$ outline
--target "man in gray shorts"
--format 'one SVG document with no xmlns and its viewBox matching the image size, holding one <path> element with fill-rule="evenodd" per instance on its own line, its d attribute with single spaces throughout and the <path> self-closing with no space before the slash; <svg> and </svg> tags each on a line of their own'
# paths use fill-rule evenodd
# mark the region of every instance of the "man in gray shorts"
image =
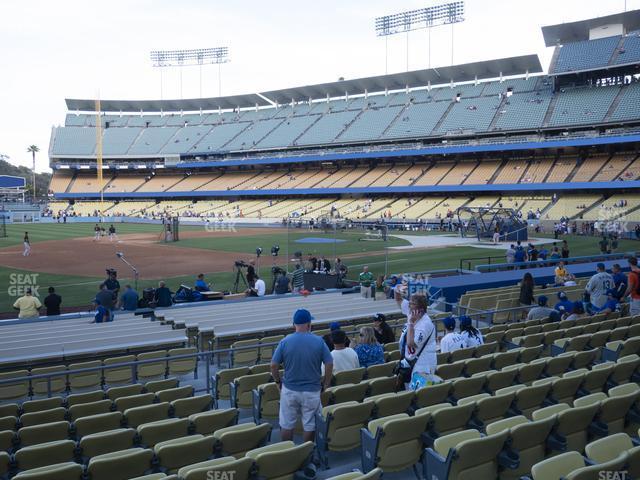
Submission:
<svg viewBox="0 0 640 480">
<path fill-rule="evenodd" d="M 294 313 L 293 322 L 295 329 L 295 333 L 289 335 L 281 341 L 273 355 L 271 363 L 271 373 L 281 392 L 280 399 L 279 421 L 281 429 L 281 437 L 283 441 L 292 439 L 295 426 L 299 418 L 301 418 L 304 432 L 303 441 L 313 441 L 315 437 L 315 414 L 321 410 L 320 394 L 322 389 L 330 386 L 333 369 L 333 358 L 326 344 L 322 338 L 311 333 L 311 322 L 313 318 L 307 309 L 299 309 Z M 284 383 L 280 377 L 279 367 L 284 364 Z M 321 375 L 321 366 L 324 362 L 325 368 L 324 379 Z"/>
</svg>

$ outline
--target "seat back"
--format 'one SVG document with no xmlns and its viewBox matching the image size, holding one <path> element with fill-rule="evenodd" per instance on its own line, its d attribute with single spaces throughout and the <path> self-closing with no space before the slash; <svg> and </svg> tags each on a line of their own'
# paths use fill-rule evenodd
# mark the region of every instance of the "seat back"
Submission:
<svg viewBox="0 0 640 480">
<path fill-rule="evenodd" d="M 244 408 L 251 408 L 253 404 L 253 400 L 252 391 L 260 385 L 269 382 L 271 376 L 270 372 L 260 373 L 261 374 L 245 375 L 237 378 L 233 381 L 235 394 L 232 398 L 231 401 L 233 407 Z"/>
<path fill-rule="evenodd" d="M 604 463 L 612 460 L 618 457 L 620 453 L 632 449 L 634 446 L 629 436 L 624 433 L 617 433 L 594 441 L 586 445 L 585 450 L 586 456 L 597 463 Z"/>
<path fill-rule="evenodd" d="M 168 418 L 169 414 L 170 404 L 166 402 L 161 403 L 137 407 L 136 407 L 125 410 L 124 417 L 126 422 L 129 427 L 135 428 L 142 424 L 164 419 Z"/>
<path fill-rule="evenodd" d="M 171 473 L 175 473 L 179 468 L 209 459 L 213 454 L 214 438 L 196 434 L 188 437 L 180 438 L 157 443 L 154 448 L 157 458 L 159 466 L 167 470 Z"/>
<path fill-rule="evenodd" d="M 27 427 L 47 423 L 63 421 L 65 420 L 66 410 L 62 407 L 31 413 L 26 413 L 20 416 L 20 421 L 23 427 Z"/>
<path fill-rule="evenodd" d="M 214 399 L 230 399 L 230 391 L 229 384 L 237 378 L 249 374 L 249 368 L 245 366 L 240 367 L 220 370 L 216 373 L 215 378 Z"/>
<path fill-rule="evenodd" d="M 171 402 L 175 400 L 193 397 L 194 389 L 192 385 L 186 385 L 182 387 L 177 387 L 159 391 L 155 393 L 157 400 L 161 402 Z"/>
<path fill-rule="evenodd" d="M 31 382 L 33 393 L 36 395 L 45 395 L 49 393 L 54 394 L 65 391 L 67 387 L 67 379 L 65 375 L 49 377 L 49 381 L 45 378 L 41 379 L 33 379 Z M 60 366 L 39 368 L 35 368 L 31 370 L 31 376 L 63 372 L 67 370 L 65 365 Z"/>
<path fill-rule="evenodd" d="M 334 374 L 334 385 L 355 384 L 360 383 L 364 377 L 366 369 L 363 367 L 355 369 L 345 370 Z"/>
<path fill-rule="evenodd" d="M 277 347 L 277 344 L 285 337 L 282 335 L 278 335 L 274 336 L 263 337 L 260 341 L 260 350 L 259 354 L 261 362 L 270 362 L 272 357 L 273 353 Z M 276 345 L 268 345 L 272 343 Z"/>
<path fill-rule="evenodd" d="M 182 418 L 188 417 L 193 414 L 207 411 L 211 408 L 212 398 L 209 394 L 204 394 L 192 397 L 173 400 L 171 403 L 175 417 Z"/>
<path fill-rule="evenodd" d="M 189 420 L 194 424 L 195 433 L 206 435 L 210 435 L 219 429 L 227 427 L 237 423 L 238 415 L 238 410 L 233 408 L 228 409 L 219 409 L 190 415 Z"/>
<path fill-rule="evenodd" d="M 60 407 L 63 406 L 62 401 L 62 397 L 54 397 L 27 401 L 22 404 L 22 413 L 33 413 Z"/>
<path fill-rule="evenodd" d="M 176 359 L 172 360 L 171 357 L 189 354 L 196 354 L 198 350 L 194 347 L 188 347 L 184 348 L 180 348 L 170 349 L 168 352 L 169 359 L 168 364 L 169 375 L 174 375 L 179 376 L 192 374 L 195 370 L 197 365 L 197 357 Z"/>
<path fill-rule="evenodd" d="M 151 405 L 155 399 L 155 395 L 152 393 L 144 393 L 135 395 L 117 398 L 114 402 L 115 408 L 119 411 L 123 412 L 128 409 L 142 406 L 147 405 Z"/>
<path fill-rule="evenodd" d="M 585 465 L 583 457 L 578 453 L 574 451 L 570 451 L 565 453 L 546 459 L 533 465 L 531 472 L 533 480 L 559 480 L 568 476 L 573 471 L 580 469 Z"/>
<path fill-rule="evenodd" d="M 172 418 L 154 422 L 146 423 L 138 426 L 137 431 L 140 443 L 145 446 L 149 447 L 153 447 L 157 444 L 164 441 L 187 436 L 189 433 L 190 421 L 187 419 Z"/>
<path fill-rule="evenodd" d="M 167 352 L 163 350 L 143 353 L 137 355 L 137 360 L 139 361 L 157 359 L 164 359 L 161 361 L 144 364 L 138 364 L 137 369 L 137 376 L 139 379 L 144 381 L 161 377 L 164 377 L 167 370 L 167 364 L 166 360 Z"/>
<path fill-rule="evenodd" d="M 69 422 L 63 421 L 47 423 L 34 426 L 21 428 L 18 432 L 18 436 L 20 443 L 23 447 L 26 446 L 33 445 L 55 441 L 68 439 L 70 430 L 70 426 Z"/>
<path fill-rule="evenodd" d="M 133 477 L 141 476 L 152 467 L 153 451 L 151 450 L 139 448 L 132 448 L 125 450 L 99 455 L 90 459 L 87 467 L 87 471 L 92 480 L 127 480 Z"/>
<path fill-rule="evenodd" d="M 432 428 L 435 433 L 440 436 L 466 429 L 468 423 L 474 410 L 474 404 L 469 404 L 467 405 L 461 405 L 438 409 L 432 413 Z"/>
<path fill-rule="evenodd" d="M 270 436 L 271 430 L 271 425 L 266 423 L 258 425 L 252 422 L 235 425 L 220 429 L 213 433 L 213 437 L 216 441 L 215 445 L 216 451 L 233 456 L 238 458 L 249 450 L 256 448 L 264 444 Z"/>
<path fill-rule="evenodd" d="M 3 384 L 0 388 L 0 401 L 21 399 L 27 397 L 29 394 L 29 380 L 23 380 L 13 383 Z M 20 370 L 12 372 L 0 373 L 0 380 L 7 380 L 22 377 L 26 377 L 30 374 L 28 370 Z"/>
<path fill-rule="evenodd" d="M 104 399 L 105 400 L 100 400 L 83 404 L 77 404 L 73 405 L 68 408 L 68 415 L 71 420 L 76 420 L 83 417 L 105 413 L 110 413 L 113 401 Z"/>
<path fill-rule="evenodd" d="M 109 453 L 123 450 L 127 450 L 134 447 L 136 432 L 134 429 L 129 429 L 121 428 L 104 432 L 96 433 L 82 437 L 79 443 L 83 457 L 90 458 Z"/>
<path fill-rule="evenodd" d="M 17 468 L 20 470 L 26 470 L 61 463 L 74 461 L 75 447 L 75 442 L 70 440 L 61 440 L 24 447 L 18 450 L 14 456 Z"/>
<path fill-rule="evenodd" d="M 135 367 L 131 366 L 123 366 L 125 367 L 107 368 L 104 369 L 104 383 L 108 385 L 124 385 L 133 383 L 133 375 Z M 122 363 L 128 363 L 135 362 L 137 356 L 133 355 L 122 355 L 124 356 L 107 358 L 102 363 L 105 367 L 109 365 L 116 365 Z"/>
<path fill-rule="evenodd" d="M 479 438 L 466 440 L 462 442 L 455 447 L 455 455 L 453 458 L 448 478 L 465 479 L 471 479 L 475 478 L 480 479 L 496 478 L 498 473 L 498 465 L 497 458 L 504 445 L 508 435 L 506 431 Z"/>
<path fill-rule="evenodd" d="M 310 457 L 314 447 L 314 443 L 309 441 L 299 445 L 296 445 L 291 442 L 282 442 L 270 445 L 247 452 L 246 457 L 253 458 L 257 466 L 257 473 L 260 478 L 272 479 L 289 478 L 309 463 Z"/>
<path fill-rule="evenodd" d="M 622 452 L 619 456 L 611 461 L 581 468 L 572 472 L 566 476 L 566 480 L 585 480 L 598 479 L 602 478 L 602 472 L 621 472 L 626 464 L 629 457 L 628 452 Z"/>
<path fill-rule="evenodd" d="M 347 403 L 334 405 L 324 408 L 322 414 L 327 422 L 327 432 L 316 431 L 319 437 L 324 436 L 329 450 L 336 451 L 348 450 L 357 447 L 360 443 L 360 429 L 366 425 L 372 414 L 374 405 L 373 402 L 366 402 L 362 403 L 354 402 L 347 402 Z"/>
<path fill-rule="evenodd" d="M 102 366 L 102 362 L 99 360 L 92 361 L 70 364 L 68 367 L 69 370 L 78 370 L 83 369 L 94 368 L 97 370 L 72 374 L 68 374 L 68 379 L 69 387 L 71 391 L 100 388 L 102 381 L 102 370 L 97 368 Z"/>
<path fill-rule="evenodd" d="M 66 462 L 54 465 L 50 465 L 29 470 L 19 473 L 13 478 L 19 480 L 83 480 L 83 469 L 80 464 L 72 462 Z M 2 469 L 0 463 L 0 475 L 2 475 Z"/>
<path fill-rule="evenodd" d="M 231 346 L 232 352 L 231 350 L 232 366 L 252 365 L 258 363 L 259 359 L 259 342 L 254 339 L 249 340 L 243 340 L 234 342 Z"/>
<path fill-rule="evenodd" d="M 95 433 L 100 432 L 117 429 L 122 426 L 123 416 L 122 412 L 110 412 L 107 413 L 92 415 L 80 418 L 75 421 L 74 425 L 77 437 L 81 437 Z"/>
<path fill-rule="evenodd" d="M 402 470 L 416 463 L 420 458 L 422 454 L 422 446 L 421 435 L 425 430 L 429 419 L 428 415 L 421 415 L 412 417 L 398 418 L 384 423 L 381 428 L 383 434 L 378 437 L 378 466 L 384 470 L 395 471 Z"/>
<path fill-rule="evenodd" d="M 557 422 L 556 431 L 566 438 L 567 450 L 573 450 L 579 452 L 583 451 L 588 440 L 589 432 L 589 427 L 593 420 L 599 410 L 599 402 L 584 406 L 575 406 L 559 413 L 557 417 Z"/>
</svg>

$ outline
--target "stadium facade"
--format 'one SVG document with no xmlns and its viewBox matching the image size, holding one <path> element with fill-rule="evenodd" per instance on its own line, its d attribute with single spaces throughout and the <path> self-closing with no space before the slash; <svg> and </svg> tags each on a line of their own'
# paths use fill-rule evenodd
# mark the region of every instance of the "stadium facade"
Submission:
<svg viewBox="0 0 640 480">
<path fill-rule="evenodd" d="M 545 43 L 555 49 L 548 72 L 544 73 L 537 55 L 526 55 L 454 66 L 227 97 L 182 100 L 102 101 L 100 118 L 104 181 L 101 193 L 97 178 L 96 114 L 93 100 L 67 99 L 68 112 L 64 126 L 52 129 L 49 153 L 53 173 L 51 210 L 90 215 L 101 208 L 104 215 L 154 216 L 159 215 L 283 218 L 287 216 L 314 217 L 329 210 L 349 219 L 435 220 L 461 207 L 499 206 L 537 215 L 541 220 L 621 218 L 631 222 L 640 221 L 640 157 L 640 10 L 543 28 Z"/>
</svg>

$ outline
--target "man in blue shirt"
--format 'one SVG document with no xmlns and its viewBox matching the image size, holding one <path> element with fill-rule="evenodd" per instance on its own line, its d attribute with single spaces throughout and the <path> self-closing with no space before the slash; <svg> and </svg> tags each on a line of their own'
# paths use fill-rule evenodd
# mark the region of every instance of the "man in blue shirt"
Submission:
<svg viewBox="0 0 640 480">
<path fill-rule="evenodd" d="M 565 292 L 561 291 L 557 293 L 559 301 L 555 306 L 556 310 L 562 313 L 570 313 L 573 308 L 573 303 L 568 298 Z"/>
<path fill-rule="evenodd" d="M 120 301 L 120 305 L 123 310 L 128 311 L 133 311 L 137 310 L 139 297 L 135 290 L 133 290 L 129 284 L 125 285 L 125 290 L 121 296 Z"/>
<path fill-rule="evenodd" d="M 293 320 L 295 331 L 280 342 L 273 355 L 271 362 L 271 372 L 274 379 L 281 391 L 280 400 L 279 421 L 281 429 L 280 434 L 283 441 L 292 440 L 294 429 L 300 415 L 304 432 L 303 437 L 304 441 L 313 441 L 315 437 L 315 414 L 322 409 L 320 398 L 321 390 L 330 386 L 333 370 L 333 358 L 322 338 L 311 333 L 311 322 L 313 318 L 307 309 L 299 309 L 294 313 Z M 280 379 L 280 365 L 284 366 L 284 382 Z M 325 368 L 324 379 L 321 378 L 321 367 L 324 362 Z"/>
<path fill-rule="evenodd" d="M 598 308 L 592 305 L 591 306 L 593 313 L 604 313 L 606 314 L 614 312 L 619 311 L 619 305 L 620 305 L 619 301 L 616 297 L 616 289 L 610 289 L 606 291 L 607 299 L 604 304 L 602 308 Z"/>
<path fill-rule="evenodd" d="M 515 263 L 521 263 L 525 261 L 526 259 L 526 252 L 518 240 L 518 243 L 515 250 L 514 259 Z"/>
<path fill-rule="evenodd" d="M 195 282 L 195 290 L 200 292 L 204 291 L 208 291 L 210 290 L 209 285 L 205 282 L 203 273 L 199 273 L 201 274 L 198 274 L 197 279 Z"/>
<path fill-rule="evenodd" d="M 613 277 L 616 294 L 615 297 L 620 300 L 622 298 L 623 298 L 628 286 L 627 276 L 623 273 L 622 273 L 620 265 L 616 263 L 612 267 L 612 277 Z"/>
<path fill-rule="evenodd" d="M 546 247 L 543 244 L 540 249 L 538 254 L 538 258 L 541 260 L 547 260 L 549 253 Z"/>
</svg>

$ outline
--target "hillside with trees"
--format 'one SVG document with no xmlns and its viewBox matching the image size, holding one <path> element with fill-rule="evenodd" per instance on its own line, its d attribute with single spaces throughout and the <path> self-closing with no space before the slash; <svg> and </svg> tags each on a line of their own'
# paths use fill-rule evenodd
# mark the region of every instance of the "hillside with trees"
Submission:
<svg viewBox="0 0 640 480">
<path fill-rule="evenodd" d="M 0 175 L 10 175 L 25 178 L 26 182 L 26 189 L 29 195 L 31 194 L 32 190 L 32 180 L 31 182 L 32 174 L 31 169 L 23 166 L 16 166 L 9 163 L 9 157 L 5 155 L 0 154 Z M 51 177 L 51 173 L 36 173 L 36 189 L 37 197 L 46 197 Z"/>
</svg>

